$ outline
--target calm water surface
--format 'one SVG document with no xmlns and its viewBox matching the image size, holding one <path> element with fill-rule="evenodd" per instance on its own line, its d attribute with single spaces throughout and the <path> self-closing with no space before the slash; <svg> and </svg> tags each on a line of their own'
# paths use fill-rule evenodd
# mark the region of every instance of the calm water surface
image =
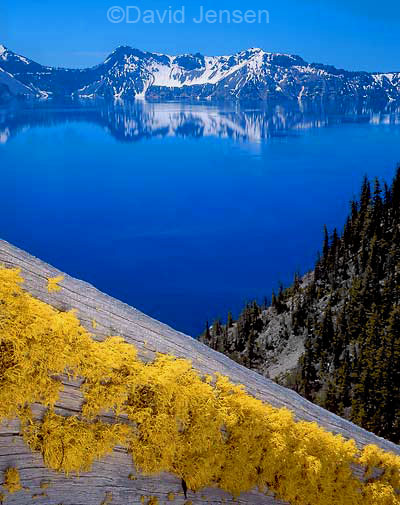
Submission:
<svg viewBox="0 0 400 505">
<path fill-rule="evenodd" d="M 202 331 L 206 319 L 225 317 L 228 310 L 238 313 L 245 301 L 270 295 L 272 287 L 291 281 L 294 272 L 311 269 L 321 242 L 323 224 L 342 227 L 347 214 L 349 201 L 357 193 L 364 174 L 391 179 L 400 157 L 400 120 L 395 113 L 365 111 L 361 114 L 307 114 L 278 107 L 266 109 L 169 104 L 138 104 L 82 107 L 38 106 L 23 109 L 0 111 L 0 236 L 72 275 L 90 282 L 100 289 L 189 334 L 196 335 Z"/>
</svg>

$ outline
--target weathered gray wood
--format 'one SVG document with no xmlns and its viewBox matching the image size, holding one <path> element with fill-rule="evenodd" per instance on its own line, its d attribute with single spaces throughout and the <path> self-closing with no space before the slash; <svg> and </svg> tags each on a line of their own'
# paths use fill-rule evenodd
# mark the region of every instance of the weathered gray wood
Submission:
<svg viewBox="0 0 400 505">
<path fill-rule="evenodd" d="M 298 419 L 316 422 L 329 431 L 342 434 L 346 438 L 353 438 L 359 447 L 372 443 L 386 450 L 400 454 L 400 447 L 376 436 L 310 403 L 298 395 L 239 365 L 195 340 L 145 315 L 133 308 L 99 291 L 89 284 L 75 279 L 4 241 L 0 241 L 0 263 L 8 267 L 20 267 L 25 280 L 24 288 L 36 297 L 59 309 L 65 310 L 78 309 L 77 315 L 83 324 L 99 341 L 110 335 L 119 335 L 138 348 L 140 359 L 151 360 L 157 352 L 166 353 L 192 360 L 193 366 L 201 373 L 221 373 L 227 376 L 234 382 L 244 384 L 249 393 L 277 407 L 286 407 L 293 411 Z M 139 504 L 142 496 L 157 496 L 161 504 L 167 502 L 168 492 L 175 492 L 177 505 L 184 502 L 183 496 L 178 494 L 181 490 L 179 480 L 170 474 L 143 478 L 140 474 L 134 482 L 127 477 L 134 471 L 131 458 L 122 448 L 116 448 L 110 456 L 95 464 L 91 472 L 77 477 L 68 478 L 50 471 L 44 467 L 40 455 L 31 453 L 19 435 L 18 421 L 0 425 L 0 472 L 11 465 L 19 468 L 23 485 L 29 489 L 7 497 L 7 504 L 23 505 L 32 503 L 32 495 L 36 495 L 35 503 L 54 505 L 100 505 L 108 493 L 112 493 L 112 504 L 119 505 Z M 64 390 L 57 405 L 57 412 L 67 415 L 79 411 L 82 404 L 82 397 L 79 391 L 79 383 L 63 378 Z M 232 503 L 232 498 L 227 494 L 215 489 L 209 489 L 195 494 L 190 492 L 188 498 L 194 503 Z M 245 504 L 273 504 L 281 503 L 255 491 L 243 495 L 235 502 Z M 62 291 L 47 293 L 47 278 L 64 275 L 64 279 L 60 284 Z M 42 481 L 51 483 L 45 491 L 39 486 Z M 93 318 L 98 323 L 96 328 L 91 327 Z"/>
</svg>

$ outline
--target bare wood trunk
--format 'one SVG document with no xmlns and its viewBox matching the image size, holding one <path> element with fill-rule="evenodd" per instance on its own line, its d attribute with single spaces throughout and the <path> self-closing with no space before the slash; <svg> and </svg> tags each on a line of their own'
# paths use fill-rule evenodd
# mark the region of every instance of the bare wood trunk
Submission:
<svg viewBox="0 0 400 505">
<path fill-rule="evenodd" d="M 280 386 L 256 373 L 245 368 L 190 337 L 174 330 L 127 305 L 99 291 L 89 284 L 73 278 L 6 242 L 0 240 L 0 263 L 8 267 L 20 267 L 25 280 L 24 288 L 37 298 L 61 310 L 77 309 L 80 321 L 99 341 L 111 335 L 119 335 L 136 347 L 142 360 L 152 360 L 157 352 L 170 354 L 191 360 L 195 369 L 204 374 L 220 373 L 229 377 L 232 382 L 244 384 L 250 394 L 277 407 L 286 407 L 293 411 L 298 419 L 316 422 L 327 430 L 354 439 L 360 448 L 368 444 L 373 444 L 400 455 L 400 447 L 376 436 L 345 420 L 309 402 L 294 392 Z M 185 503 L 180 480 L 174 476 L 168 474 L 146 477 L 136 474 L 136 480 L 129 479 L 129 475 L 135 472 L 130 455 L 122 448 L 116 447 L 111 455 L 94 464 L 92 471 L 77 477 L 68 477 L 48 470 L 44 465 L 40 454 L 33 453 L 23 442 L 17 421 L 0 424 L 0 473 L 8 467 L 18 467 L 25 490 L 7 497 L 7 505 L 30 505 L 35 497 L 35 503 L 46 505 L 131 505 L 140 504 L 143 497 L 157 496 L 159 503 L 167 503 L 167 495 L 171 492 L 175 494 L 174 504 Z M 57 413 L 70 415 L 80 411 L 82 400 L 78 384 L 64 378 L 64 390 L 57 405 Z M 207 489 L 197 493 L 188 492 L 188 498 L 193 504 L 208 503 L 233 503 L 231 495 L 216 489 Z M 241 504 L 274 504 L 283 503 L 258 492 L 243 493 L 235 502 Z M 46 278 L 64 275 L 61 292 L 48 293 Z M 91 327 L 93 318 L 98 323 L 96 328 Z M 50 485 L 43 490 L 43 483 Z"/>
</svg>

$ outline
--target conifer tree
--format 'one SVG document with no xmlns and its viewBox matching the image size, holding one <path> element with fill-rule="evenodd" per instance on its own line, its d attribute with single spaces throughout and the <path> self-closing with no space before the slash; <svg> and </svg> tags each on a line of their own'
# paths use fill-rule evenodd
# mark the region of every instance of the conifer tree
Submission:
<svg viewBox="0 0 400 505">
<path fill-rule="evenodd" d="M 372 193 L 370 182 L 364 177 L 359 201 L 353 200 L 342 234 L 335 229 L 330 237 L 326 225 L 323 234 L 322 254 L 317 259 L 314 272 L 304 284 L 300 280 L 300 275 L 296 273 L 291 287 L 285 290 L 281 283 L 278 295 L 272 292 L 272 311 L 253 303 L 246 305 L 229 337 L 235 339 L 235 359 L 252 368 L 265 370 L 265 357 L 272 349 L 260 349 L 260 335 L 270 327 L 279 332 L 283 340 L 291 336 L 302 339 L 304 350 L 297 367 L 287 379 L 287 384 L 308 399 L 317 403 L 396 443 L 400 443 L 400 166 L 391 185 L 383 185 L 375 178 Z M 222 351 L 228 348 L 228 329 L 234 324 L 228 315 L 228 324 L 221 328 L 220 322 L 214 325 L 211 336 L 207 325 L 204 340 Z"/>
<path fill-rule="evenodd" d="M 233 317 L 231 311 L 229 311 L 228 314 L 227 323 L 227 327 L 230 328 L 233 326 Z"/>
</svg>

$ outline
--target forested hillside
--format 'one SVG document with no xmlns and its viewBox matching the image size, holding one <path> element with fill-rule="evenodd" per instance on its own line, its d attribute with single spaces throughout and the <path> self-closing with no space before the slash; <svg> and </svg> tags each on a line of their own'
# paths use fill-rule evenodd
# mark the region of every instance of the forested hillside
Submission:
<svg viewBox="0 0 400 505">
<path fill-rule="evenodd" d="M 272 295 L 271 307 L 249 304 L 235 323 L 229 315 L 226 326 L 217 321 L 200 338 L 212 347 L 226 353 L 232 358 L 294 389 L 308 399 L 396 443 L 400 443 L 400 167 L 391 185 L 382 185 L 377 178 L 372 185 L 365 177 L 359 200 L 352 202 L 349 216 L 341 234 L 335 229 L 330 235 L 326 227 L 322 253 L 313 272 L 302 278 L 296 275 L 292 286 Z"/>
</svg>

